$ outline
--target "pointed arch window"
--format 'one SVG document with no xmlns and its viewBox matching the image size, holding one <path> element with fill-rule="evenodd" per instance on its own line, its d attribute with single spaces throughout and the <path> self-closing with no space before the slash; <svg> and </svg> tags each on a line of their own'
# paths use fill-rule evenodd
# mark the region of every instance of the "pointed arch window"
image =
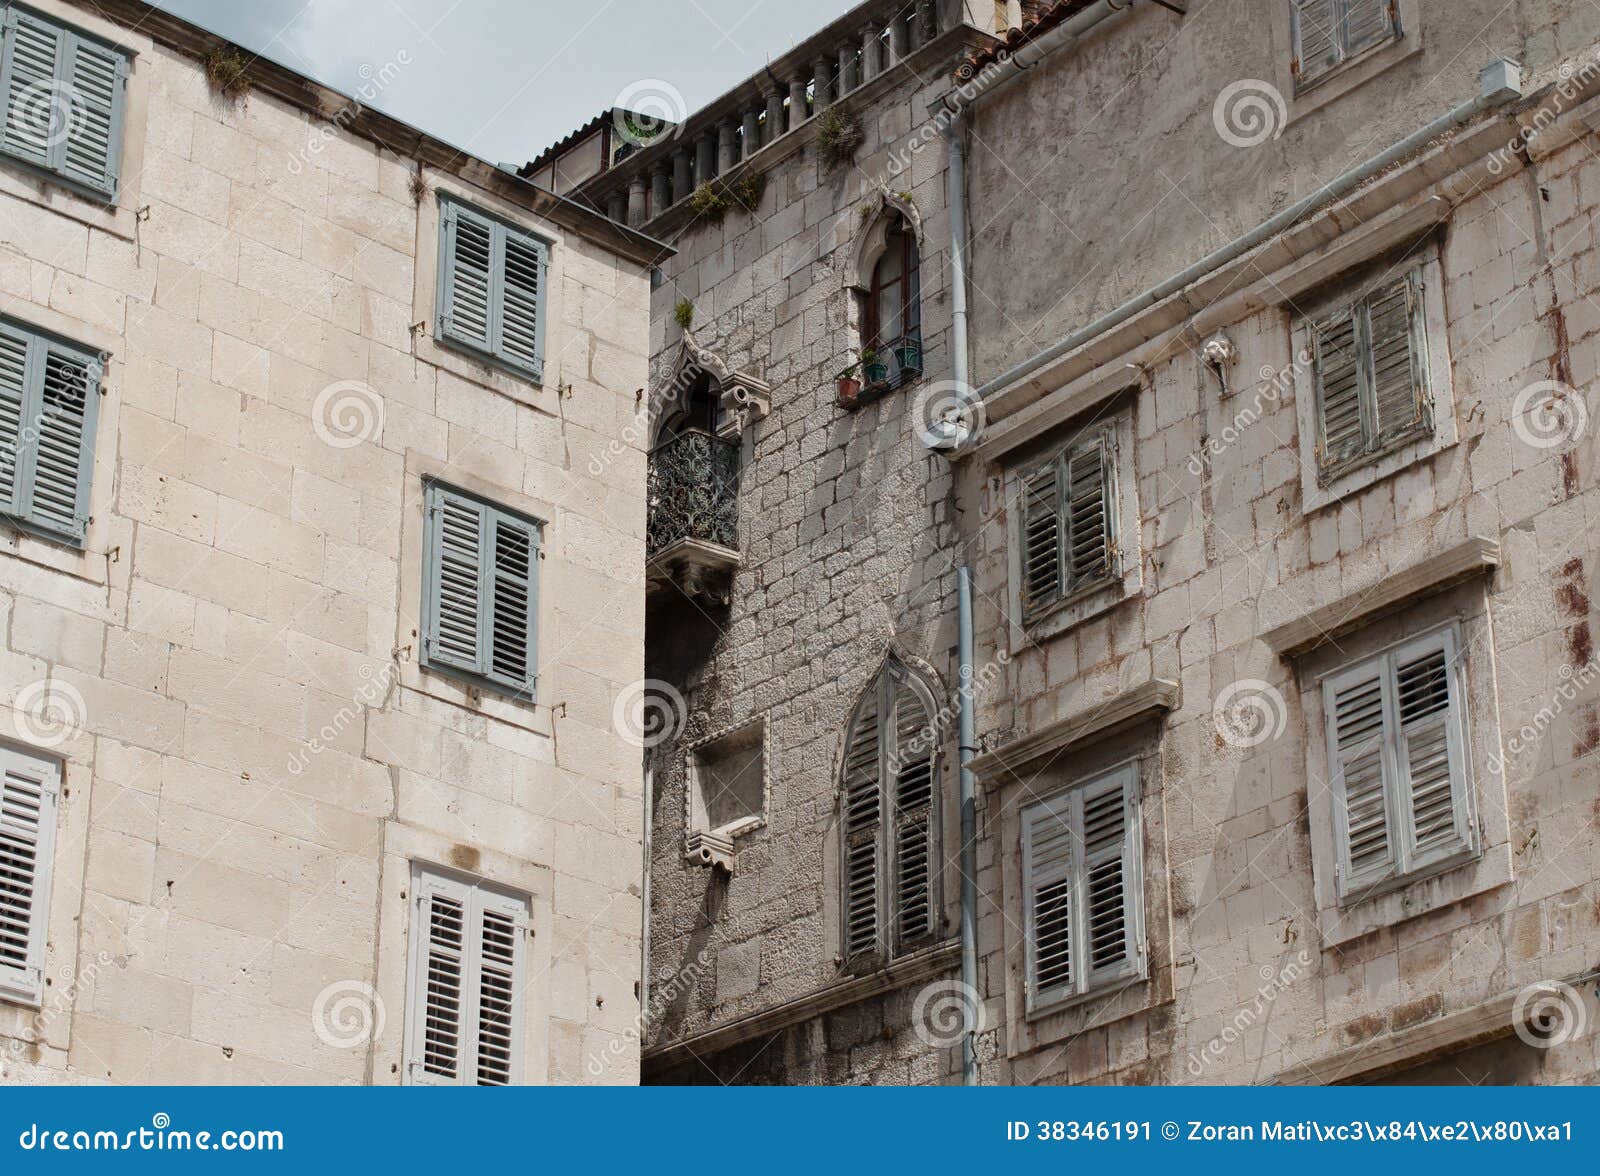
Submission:
<svg viewBox="0 0 1600 1176">
<path fill-rule="evenodd" d="M 847 966 L 860 971 L 928 943 L 938 931 L 937 807 L 939 794 L 936 711 L 931 693 L 906 666 L 892 657 L 858 699 L 847 730 L 841 794 L 841 907 L 842 947 Z"/>
<path fill-rule="evenodd" d="M 886 367 L 882 378 L 898 381 L 921 371 L 920 254 L 915 232 L 900 213 L 893 213 L 885 231 L 882 249 L 873 265 L 867 287 L 863 320 L 863 353 L 873 353 L 878 363 Z"/>
</svg>

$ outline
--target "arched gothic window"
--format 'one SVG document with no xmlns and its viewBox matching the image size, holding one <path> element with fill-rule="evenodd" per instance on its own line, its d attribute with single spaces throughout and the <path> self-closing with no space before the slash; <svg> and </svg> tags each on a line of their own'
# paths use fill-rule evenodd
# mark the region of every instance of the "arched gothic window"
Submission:
<svg viewBox="0 0 1600 1176">
<path fill-rule="evenodd" d="M 851 967 L 871 966 L 919 947 L 936 936 L 939 913 L 937 894 L 938 739 L 933 695 L 903 663 L 891 657 L 860 697 L 852 713 L 845 744 L 841 798 L 842 953 Z"/>
<path fill-rule="evenodd" d="M 866 296 L 862 336 L 864 347 L 892 357 L 897 365 L 906 366 L 899 351 L 909 345 L 917 347 L 915 367 L 920 368 L 920 258 L 916 235 L 900 213 L 893 213 L 884 234 L 882 250 L 874 263 Z"/>
</svg>

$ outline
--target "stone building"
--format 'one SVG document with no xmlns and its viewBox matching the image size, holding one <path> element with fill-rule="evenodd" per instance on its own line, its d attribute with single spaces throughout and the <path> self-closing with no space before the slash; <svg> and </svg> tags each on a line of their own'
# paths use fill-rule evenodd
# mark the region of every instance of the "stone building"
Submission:
<svg viewBox="0 0 1600 1176">
<path fill-rule="evenodd" d="M 622 435 L 646 376 L 648 274 L 659 245 L 366 107 L 409 60 L 385 62 L 360 100 L 333 92 L 136 0 L 40 1 L 3 12 L 7 119 L 0 134 L 0 514 L 0 686 L 4 801 L 0 819 L 0 1078 L 8 1082 L 635 1082 L 641 879 L 640 756 L 612 720 L 614 698 L 642 675 L 645 455 Z"/>
<path fill-rule="evenodd" d="M 1600 123 L 1600 21 L 1568 0 L 1443 5 L 1414 0 L 1245 4 L 1068 0 L 1030 5 L 863 4 L 713 104 L 578 188 L 574 196 L 674 246 L 652 297 L 647 672 L 675 713 L 650 753 L 646 1081 L 958 1082 L 968 1024 L 980 1082 L 1557 1081 L 1593 1079 L 1600 936 L 1592 517 L 1599 502 L 1590 436 L 1597 343 L 1593 136 Z M 962 967 L 960 709 L 973 702 L 975 966 Z M 975 652 L 960 665 L 958 568 L 972 572 Z"/>
</svg>

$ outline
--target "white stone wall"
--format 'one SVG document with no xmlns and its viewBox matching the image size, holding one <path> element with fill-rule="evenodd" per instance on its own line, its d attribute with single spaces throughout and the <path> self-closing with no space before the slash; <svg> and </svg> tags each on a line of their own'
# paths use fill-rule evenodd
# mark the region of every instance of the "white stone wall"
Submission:
<svg viewBox="0 0 1600 1176">
<path fill-rule="evenodd" d="M 111 213 L 0 164 L 0 311 L 110 352 L 96 447 L 92 526 L 82 554 L 0 528 L 0 703 L 41 680 L 82 705 L 54 753 L 66 759 L 42 1011 L 0 1002 L 0 1077 L 16 1081 L 396 1083 L 401 1077 L 410 860 L 456 866 L 531 894 L 535 935 L 528 999 L 529 1081 L 635 1081 L 641 875 L 640 753 L 612 728 L 613 697 L 643 674 L 643 457 L 637 440 L 617 443 L 646 374 L 648 276 L 644 268 L 461 179 L 417 165 L 259 92 L 233 103 L 209 90 L 200 63 L 80 9 L 43 0 L 43 7 L 134 48 L 122 201 Z M 416 666 L 422 475 L 433 474 L 546 520 L 540 576 L 540 672 L 537 704 L 478 693 Z M 552 238 L 545 387 L 535 388 L 432 343 L 437 189 L 462 194 Z M 330 1000 L 369 985 L 383 1014 L 375 1035 L 333 1021 Z M 25 741 L 27 717 L 13 708 L 0 717 L 6 739 Z M 366 409 L 369 424 L 336 415 L 341 399 Z"/>
</svg>

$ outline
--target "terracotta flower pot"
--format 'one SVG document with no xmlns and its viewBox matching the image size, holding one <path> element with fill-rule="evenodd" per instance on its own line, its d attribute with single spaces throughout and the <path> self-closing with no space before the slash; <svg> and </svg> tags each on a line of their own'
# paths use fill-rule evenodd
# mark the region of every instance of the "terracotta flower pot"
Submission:
<svg viewBox="0 0 1600 1176">
<path fill-rule="evenodd" d="M 837 395 L 840 406 L 847 408 L 853 408 L 858 404 L 861 388 L 861 383 L 859 379 L 851 376 L 840 376 L 837 382 Z"/>
</svg>

